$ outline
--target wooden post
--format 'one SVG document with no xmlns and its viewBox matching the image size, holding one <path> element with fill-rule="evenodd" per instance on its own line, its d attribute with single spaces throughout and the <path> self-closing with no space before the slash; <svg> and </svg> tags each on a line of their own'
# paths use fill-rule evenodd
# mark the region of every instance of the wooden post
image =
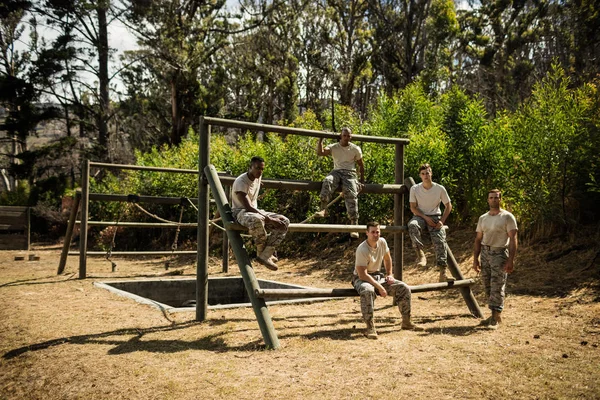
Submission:
<svg viewBox="0 0 600 400">
<path fill-rule="evenodd" d="M 403 280 L 403 242 L 404 236 L 402 232 L 394 233 L 394 250 L 393 259 L 394 277 L 399 280 Z M 403 144 L 397 143 L 395 146 L 395 184 L 401 184 L 404 180 L 404 148 Z M 400 226 L 403 224 L 404 214 L 404 194 L 396 193 L 394 196 L 394 226 Z"/>
<path fill-rule="evenodd" d="M 256 296 L 257 291 L 260 287 L 255 275 L 248 255 L 239 232 L 233 230 L 227 229 L 227 234 L 239 266 L 247 293 L 252 305 L 264 340 L 267 348 L 276 349 L 280 347 L 279 341 L 270 316 L 265 300 Z M 223 223 L 226 228 L 234 222 L 231 208 L 226 198 L 216 170 L 211 164 L 204 169 L 205 174 L 208 179 L 212 193 L 218 207 Z"/>
<path fill-rule="evenodd" d="M 82 167 L 81 180 L 82 178 L 81 191 L 81 212 L 80 235 L 79 273 L 79 279 L 86 279 L 87 255 L 87 239 L 89 203 L 89 184 L 90 162 L 89 160 L 85 160 Z"/>
<path fill-rule="evenodd" d="M 75 224 L 81 199 L 81 191 L 78 190 L 74 196 L 71 210 L 62 250 L 57 273 L 59 275 L 63 273 L 65 268 L 73 233 L 74 228 Z"/>
<path fill-rule="evenodd" d="M 484 318 L 483 314 L 476 299 L 471 290 L 470 286 L 466 286 L 459 289 L 463 298 L 465 301 L 472 315 L 477 318 Z M 447 254 L 448 268 L 452 274 L 455 279 L 460 280 L 464 280 L 464 277 L 453 254 L 448 245 L 446 245 L 447 250 Z"/>
<path fill-rule="evenodd" d="M 208 267 L 209 233 L 209 191 L 207 180 L 204 173 L 202 172 L 209 162 L 210 148 L 210 126 L 204 122 L 204 117 L 200 117 L 199 146 L 199 162 L 198 185 L 198 216 L 197 220 L 198 224 L 197 235 L 197 273 L 196 296 L 196 321 L 202 321 L 206 320 L 208 311 Z"/>
<path fill-rule="evenodd" d="M 227 273 L 229 272 L 229 242 L 227 232 L 223 232 L 222 235 L 223 235 L 222 244 L 222 272 Z M 229 186 L 226 190 L 225 188 L 227 194 L 229 194 L 228 198 L 231 203 L 231 199 L 232 191 L 230 187 Z"/>
</svg>

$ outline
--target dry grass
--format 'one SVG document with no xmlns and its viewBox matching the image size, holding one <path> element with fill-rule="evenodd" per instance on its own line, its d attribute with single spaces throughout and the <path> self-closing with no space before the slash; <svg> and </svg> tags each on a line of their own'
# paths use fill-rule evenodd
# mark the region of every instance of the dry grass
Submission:
<svg viewBox="0 0 600 400">
<path fill-rule="evenodd" d="M 60 251 L 57 247 L 38 249 L 39 262 L 13 261 L 18 252 L 0 252 L 0 299 L 4 305 L 0 314 L 0 399 L 105 399 L 288 398 L 356 399 L 373 398 L 600 398 L 600 309 L 599 260 L 593 261 L 598 249 L 578 249 L 546 263 L 557 251 L 568 250 L 570 244 L 558 242 L 522 247 L 517 271 L 511 276 L 504 325 L 498 332 L 479 329 L 457 292 L 417 294 L 413 299 L 413 316 L 424 332 L 399 331 L 399 313 L 387 300 L 377 300 L 376 313 L 380 336 L 377 342 L 363 338 L 358 299 L 344 299 L 312 304 L 271 306 L 270 310 L 282 347 L 279 351 L 265 351 L 252 308 L 209 311 L 208 322 L 195 323 L 193 313 L 180 313 L 164 316 L 160 311 L 92 286 L 92 281 L 124 277 L 165 275 L 162 260 L 118 261 L 119 271 L 111 274 L 109 263 L 101 259 L 89 259 L 90 280 L 76 280 L 77 260 L 70 257 L 65 276 L 55 276 Z M 262 278 L 323 287 L 346 287 L 353 245 L 324 255 L 321 259 L 284 260 L 281 270 L 274 273 L 258 266 L 257 274 Z M 465 273 L 470 277 L 470 233 L 454 232 L 450 244 Z M 435 270 L 420 271 L 407 267 L 404 279 L 411 284 L 435 281 Z M 192 275 L 193 267 L 179 265 L 184 275 Z M 216 259 L 210 273 L 222 276 Z M 480 285 L 475 288 L 478 299 L 483 303 Z M 412 253 L 404 258 L 412 262 Z"/>
</svg>

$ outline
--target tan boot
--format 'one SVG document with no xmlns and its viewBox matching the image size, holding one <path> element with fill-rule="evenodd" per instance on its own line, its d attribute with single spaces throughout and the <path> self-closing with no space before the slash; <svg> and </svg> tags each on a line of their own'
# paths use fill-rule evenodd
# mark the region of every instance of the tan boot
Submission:
<svg viewBox="0 0 600 400">
<path fill-rule="evenodd" d="M 425 254 L 422 249 L 418 248 L 415 248 L 416 252 L 417 260 L 417 267 L 425 267 L 427 264 L 427 262 Z"/>
<path fill-rule="evenodd" d="M 367 338 L 376 340 L 378 337 L 374 322 L 374 319 L 368 319 L 370 320 L 366 320 L 366 329 L 364 333 L 364 334 Z"/>
<path fill-rule="evenodd" d="M 493 318 L 494 317 L 490 316 L 488 318 L 481 321 L 480 322 L 478 325 L 479 326 L 489 326 Z"/>
<path fill-rule="evenodd" d="M 492 315 L 491 320 L 488 326 L 488 329 L 491 329 L 495 330 L 499 328 L 502 322 L 501 311 L 492 310 Z"/>
<path fill-rule="evenodd" d="M 323 200 L 320 205 L 320 211 L 316 212 L 315 215 L 315 216 L 324 218 L 328 216 L 327 202 L 323 202 Z"/>
<path fill-rule="evenodd" d="M 406 316 L 402 316 L 402 320 L 401 329 L 406 330 L 411 330 L 420 331 L 423 329 L 418 326 L 412 323 L 410 314 Z"/>
<path fill-rule="evenodd" d="M 271 246 L 266 246 L 262 252 L 257 256 L 256 260 L 263 265 L 269 269 L 274 271 L 278 270 L 278 266 L 274 262 L 272 257 L 275 250 L 275 248 Z"/>
<path fill-rule="evenodd" d="M 455 278 L 451 275 L 447 275 L 446 272 L 446 267 L 440 267 L 440 271 L 439 282 L 444 282 L 455 281 Z"/>
<path fill-rule="evenodd" d="M 355 239 L 359 238 L 359 233 L 357 232 L 351 232 L 350 235 L 351 238 Z M 357 220 L 352 220 L 351 223 L 351 225 L 357 225 Z"/>
</svg>

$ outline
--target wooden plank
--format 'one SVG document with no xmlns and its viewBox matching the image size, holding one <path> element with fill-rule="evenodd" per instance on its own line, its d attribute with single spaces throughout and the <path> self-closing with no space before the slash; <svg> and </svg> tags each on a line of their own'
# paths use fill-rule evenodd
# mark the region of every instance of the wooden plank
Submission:
<svg viewBox="0 0 600 400">
<path fill-rule="evenodd" d="M 256 296 L 260 298 L 306 298 L 329 297 L 354 297 L 359 295 L 354 288 L 338 288 L 330 289 L 308 288 L 306 289 L 259 289 L 255 290 Z M 418 293 L 430 291 L 435 291 L 466 287 L 474 284 L 474 279 L 464 279 L 455 281 L 447 282 L 433 283 L 409 286 L 412 293 Z"/>
<path fill-rule="evenodd" d="M 28 242 L 26 234 L 0 234 L 0 250 L 28 250 Z"/>
</svg>

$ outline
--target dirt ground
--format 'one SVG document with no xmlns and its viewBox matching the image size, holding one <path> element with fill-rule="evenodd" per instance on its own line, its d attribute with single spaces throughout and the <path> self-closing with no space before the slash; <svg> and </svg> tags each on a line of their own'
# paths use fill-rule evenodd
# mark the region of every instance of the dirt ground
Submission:
<svg viewBox="0 0 600 400">
<path fill-rule="evenodd" d="M 425 330 L 418 332 L 400 330 L 400 315 L 389 299 L 376 300 L 376 321 L 380 335 L 378 341 L 363 338 L 358 298 L 339 299 L 321 303 L 269 306 L 282 348 L 266 351 L 252 308 L 210 310 L 207 322 L 196 322 L 192 312 L 168 314 L 93 286 L 94 281 L 162 276 L 194 276 L 195 266 L 184 260 L 166 272 L 163 259 L 117 259 L 118 272 L 111 272 L 110 263 L 101 258 L 89 258 L 87 280 L 77 280 L 78 258 L 70 257 L 64 275 L 56 275 L 61 246 L 35 246 L 31 252 L 0 251 L 0 399 L 198 399 L 228 398 L 345 399 L 385 398 L 442 399 L 453 398 L 584 399 L 600 398 L 600 258 L 598 232 L 590 233 L 587 246 L 575 246 L 567 239 L 521 245 L 514 274 L 509 277 L 504 325 L 497 331 L 482 329 L 470 315 L 458 291 L 420 293 L 413 295 L 413 320 Z M 317 259 L 285 259 L 276 273 L 256 265 L 257 277 L 319 287 L 347 287 L 355 242 L 340 243 Z M 477 278 L 471 269 L 471 232 L 453 232 L 449 242 L 465 276 Z M 436 281 L 436 272 L 432 267 L 419 270 L 411 266 L 414 255 L 406 252 L 404 280 L 411 285 Z M 473 289 L 487 316 L 485 301 L 479 281 Z M 219 259 L 213 259 L 210 273 L 214 276 L 223 276 Z M 40 261 L 27 261 L 28 253 L 40 256 Z M 231 276 L 239 272 L 232 258 Z M 26 261 L 15 261 L 17 255 L 26 255 Z"/>
</svg>

